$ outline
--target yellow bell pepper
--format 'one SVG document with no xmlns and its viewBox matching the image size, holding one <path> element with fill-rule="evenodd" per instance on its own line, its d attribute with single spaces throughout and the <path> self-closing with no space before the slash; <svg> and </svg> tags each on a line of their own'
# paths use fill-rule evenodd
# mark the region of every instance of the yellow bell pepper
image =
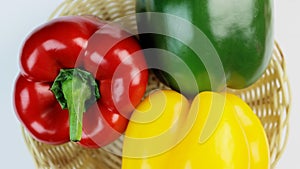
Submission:
<svg viewBox="0 0 300 169">
<path fill-rule="evenodd" d="M 174 91 L 168 90 L 160 90 L 153 93 L 142 102 L 137 108 L 132 116 L 125 134 L 123 149 L 122 169 L 269 169 L 269 149 L 265 132 L 259 120 L 248 105 L 238 97 L 231 94 L 223 94 L 211 92 L 203 92 L 197 95 L 193 101 L 189 101 L 182 95 Z"/>
</svg>

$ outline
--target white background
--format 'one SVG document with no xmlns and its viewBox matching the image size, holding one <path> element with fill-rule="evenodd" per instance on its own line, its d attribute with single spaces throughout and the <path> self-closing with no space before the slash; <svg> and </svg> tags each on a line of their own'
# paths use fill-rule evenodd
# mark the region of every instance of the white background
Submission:
<svg viewBox="0 0 300 169">
<path fill-rule="evenodd" d="M 24 168 L 29 169 L 34 168 L 33 160 L 28 151 L 22 137 L 19 123 L 14 113 L 12 102 L 13 84 L 19 69 L 19 65 L 18 57 L 21 45 L 26 36 L 37 26 L 45 22 L 50 14 L 63 0 L 1 0 L 0 7 L 0 62 L 2 66 L 0 66 L 0 105 L 1 109 L 0 114 L 0 168 Z M 300 66 L 299 54 L 300 48 L 299 42 L 300 38 L 300 22 L 299 18 L 300 14 L 300 4 L 299 0 L 274 0 L 275 8 L 275 36 L 277 40 L 282 48 L 286 58 L 288 75 L 291 83 L 293 100 L 292 104 L 290 124 L 290 132 L 288 144 L 286 149 L 276 168 L 279 169 L 289 169 L 298 168 L 300 165 L 300 106 L 300 82 L 299 78 Z"/>
</svg>

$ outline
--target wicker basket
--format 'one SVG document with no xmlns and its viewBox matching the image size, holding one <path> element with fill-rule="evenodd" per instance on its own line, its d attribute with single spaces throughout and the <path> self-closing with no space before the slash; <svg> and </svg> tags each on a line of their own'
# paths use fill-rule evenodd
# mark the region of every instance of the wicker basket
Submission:
<svg viewBox="0 0 300 169">
<path fill-rule="evenodd" d="M 240 90 L 234 90 L 228 89 L 228 91 L 237 94 L 250 105 L 261 121 L 267 134 L 270 147 L 271 163 L 271 168 L 273 169 L 281 156 L 285 147 L 287 140 L 289 125 L 289 114 L 291 98 L 289 83 L 286 73 L 285 62 L 281 49 L 275 41 L 274 47 L 273 56 L 268 68 L 262 77 L 253 85 L 246 89 Z M 68 143 L 63 145 L 55 146 L 47 145 L 39 142 L 30 137 L 28 133 L 22 128 L 25 141 L 35 161 L 37 168 L 47 168 L 106 169 L 121 169 L 121 160 L 122 138 L 103 148 L 97 149 L 86 149 L 81 147 L 74 143 Z M 117 22 L 127 28 L 130 28 L 132 32 L 136 32 L 136 26 L 134 14 L 135 0 L 65 0 L 53 13 L 49 18 L 53 18 L 62 15 L 95 15 L 102 19 L 110 21 Z M 158 81 L 153 74 L 150 74 L 147 92 L 159 88 L 165 88 L 165 86 Z M 127 20 L 119 19 L 127 15 Z"/>
</svg>

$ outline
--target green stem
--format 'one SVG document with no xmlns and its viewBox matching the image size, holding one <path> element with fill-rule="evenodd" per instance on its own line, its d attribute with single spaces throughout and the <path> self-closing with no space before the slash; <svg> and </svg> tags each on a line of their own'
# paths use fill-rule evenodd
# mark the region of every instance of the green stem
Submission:
<svg viewBox="0 0 300 169">
<path fill-rule="evenodd" d="M 83 112 L 85 112 L 85 101 L 89 99 L 91 96 L 91 92 L 88 85 L 82 82 L 82 80 L 78 78 L 75 77 L 62 83 L 62 91 L 64 96 L 67 101 L 67 106 L 69 111 L 70 125 L 70 140 L 73 141 L 80 141 L 82 132 L 82 122 Z"/>
<path fill-rule="evenodd" d="M 59 75 L 57 77 L 51 88 L 52 92 L 55 94 L 56 98 L 62 107 L 69 110 L 70 140 L 75 142 L 80 141 L 82 134 L 82 124 L 83 114 L 91 104 L 93 104 L 100 96 L 98 89 L 97 84 L 91 74 L 85 71 L 78 69 L 69 69 L 65 70 L 61 70 Z"/>
</svg>

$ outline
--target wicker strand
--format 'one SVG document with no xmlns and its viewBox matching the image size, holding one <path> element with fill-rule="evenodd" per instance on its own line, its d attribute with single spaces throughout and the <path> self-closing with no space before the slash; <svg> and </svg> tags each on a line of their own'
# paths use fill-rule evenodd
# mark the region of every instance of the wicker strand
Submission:
<svg viewBox="0 0 300 169">
<path fill-rule="evenodd" d="M 282 155 L 287 143 L 287 139 L 289 132 L 289 117 L 291 97 L 289 81 L 286 72 L 286 67 L 283 52 L 275 41 L 272 59 L 266 71 L 256 83 L 246 89 L 238 90 L 228 89 L 227 91 L 240 96 L 244 101 L 248 103 L 260 119 L 268 138 L 270 150 L 271 164 L 271 168 L 274 169 L 276 164 Z M 74 143 L 69 143 L 57 146 L 47 145 L 39 142 L 35 140 L 22 128 L 24 139 L 30 152 L 34 159 L 37 168 L 46 169 L 54 168 L 81 169 L 120 169 L 121 163 L 122 141 L 122 137 L 109 145 L 99 149 L 85 149 Z M 134 33 L 137 32 L 134 12 L 135 6 L 135 0 L 64 0 L 51 15 L 50 19 L 60 16 L 67 15 L 94 15 L 104 20 L 115 22 Z M 149 77 L 149 82 L 145 96 L 157 89 L 163 89 L 167 88 L 151 73 Z"/>
</svg>

